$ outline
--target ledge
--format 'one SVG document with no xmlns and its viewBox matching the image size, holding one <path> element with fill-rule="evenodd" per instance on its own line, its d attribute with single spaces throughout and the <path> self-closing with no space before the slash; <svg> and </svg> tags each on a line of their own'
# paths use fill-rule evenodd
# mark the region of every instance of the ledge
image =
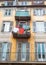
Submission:
<svg viewBox="0 0 46 65">
<path fill-rule="evenodd" d="M 22 6 L 16 5 L 18 6 L 0 6 L 0 8 L 13 8 L 18 7 L 16 8 L 23 7 L 29 7 L 27 8 L 34 7 L 32 8 L 37 7 L 46 7 L 46 5 L 32 5 Z"/>
</svg>

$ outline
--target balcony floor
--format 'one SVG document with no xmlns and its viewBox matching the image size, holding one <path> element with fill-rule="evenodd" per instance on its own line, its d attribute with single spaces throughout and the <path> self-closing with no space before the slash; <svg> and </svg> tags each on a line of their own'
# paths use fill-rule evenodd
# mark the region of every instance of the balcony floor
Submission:
<svg viewBox="0 0 46 65">
<path fill-rule="evenodd" d="M 25 21 L 30 20 L 30 16 L 15 16 L 15 20 L 21 21 L 19 20 L 21 20 Z"/>
<path fill-rule="evenodd" d="M 23 38 L 21 39 L 26 38 L 30 38 L 30 32 L 27 34 L 17 34 L 13 32 L 12 31 L 13 37 L 14 38 Z"/>
</svg>

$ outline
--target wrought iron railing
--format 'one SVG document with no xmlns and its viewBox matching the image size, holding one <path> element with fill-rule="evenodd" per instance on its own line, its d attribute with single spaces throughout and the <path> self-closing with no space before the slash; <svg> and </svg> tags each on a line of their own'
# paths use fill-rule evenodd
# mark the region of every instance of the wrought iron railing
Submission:
<svg viewBox="0 0 46 65">
<path fill-rule="evenodd" d="M 42 54 L 40 54 L 37 52 L 10 52 L 12 53 L 9 52 L 5 53 L 7 52 L 2 53 L 4 52 L 0 52 L 0 62 L 46 62 L 46 53 Z M 10 59 L 13 58 L 14 57 L 14 59 Z"/>
</svg>

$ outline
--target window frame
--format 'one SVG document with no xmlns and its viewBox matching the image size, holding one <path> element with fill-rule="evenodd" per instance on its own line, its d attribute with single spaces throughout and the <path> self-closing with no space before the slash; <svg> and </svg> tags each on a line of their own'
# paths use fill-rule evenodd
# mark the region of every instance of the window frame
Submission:
<svg viewBox="0 0 46 65">
<path fill-rule="evenodd" d="M 4 12 L 4 16 L 11 16 L 12 12 L 12 10 L 10 9 L 5 9 Z"/>
<path fill-rule="evenodd" d="M 45 55 L 46 49 L 45 51 L 46 42 L 35 42 L 35 56 L 38 61 L 45 61 L 46 60 L 46 53 Z M 40 47 L 41 51 L 42 49 L 42 53 L 40 50 L 40 55 L 42 56 L 38 57 L 38 48 L 37 48 L 39 43 Z M 41 47 L 42 43 L 44 46 L 44 52 L 45 50 L 44 54 L 45 56 L 43 56 L 43 52 L 42 45 Z M 37 57 L 36 55 L 37 53 Z M 43 59 L 43 57 L 44 57 L 44 58 Z M 41 45 L 40 45 L 40 44 L 41 44 Z"/>
<path fill-rule="evenodd" d="M 33 24 L 33 32 L 36 33 L 46 33 L 46 22 L 45 21 L 34 21 Z M 38 22 L 40 23 L 41 22 L 45 23 L 44 24 L 44 31 L 40 32 L 42 31 L 36 31 L 36 23 Z"/>
<path fill-rule="evenodd" d="M 45 14 L 45 9 L 37 8 L 36 7 L 33 11 L 33 15 L 36 16 L 44 16 Z M 42 14 L 41 12 L 42 10 Z M 39 13 L 39 14 L 38 15 L 38 13 Z"/>
<path fill-rule="evenodd" d="M 2 25 L 1 32 L 3 32 L 7 33 L 12 31 L 12 21 L 3 21 Z M 5 22 L 9 22 L 10 23 L 9 30 L 10 31 L 4 31 L 4 24 Z M 6 25 L 6 24 L 5 23 L 5 25 Z"/>
<path fill-rule="evenodd" d="M 31 3 L 34 5 L 43 5 L 44 3 L 44 1 L 36 0 Z"/>
<path fill-rule="evenodd" d="M 30 48 L 29 42 L 27 40 L 22 40 L 21 39 L 19 40 L 17 39 L 17 54 L 19 51 L 18 51 L 20 49 L 20 51 L 22 53 L 21 51 L 22 51 L 22 47 L 20 47 L 18 48 L 18 45 L 22 46 L 23 43 L 25 43 L 26 44 L 26 53 L 29 53 L 29 54 L 26 54 L 26 60 L 25 61 L 27 61 L 28 60 L 29 61 L 29 58 L 27 58 L 28 55 L 30 55 L 30 51 L 29 50 Z M 21 56 L 20 56 L 20 59 L 19 59 L 18 54 L 16 56 L 17 61 L 19 60 L 19 61 L 23 61 L 21 60 Z M 28 45 L 29 47 L 27 47 Z M 20 55 L 21 55 L 21 54 Z"/>
<path fill-rule="evenodd" d="M 10 56 L 11 47 L 11 43 L 9 42 L 0 42 L 1 46 L 2 45 L 1 49 L 2 49 L 1 53 L 1 57 L 0 61 L 4 61 L 9 60 L 10 59 L 9 55 Z M 7 59 L 3 60 L 4 56 L 3 58 L 2 56 L 2 52 L 4 55 L 3 48 L 3 44 L 8 44 L 7 47 L 6 57 L 5 58 Z M 7 54 L 8 54 L 8 55 L 7 56 Z M 1 59 L 2 59 L 2 60 L 1 60 Z"/>
</svg>

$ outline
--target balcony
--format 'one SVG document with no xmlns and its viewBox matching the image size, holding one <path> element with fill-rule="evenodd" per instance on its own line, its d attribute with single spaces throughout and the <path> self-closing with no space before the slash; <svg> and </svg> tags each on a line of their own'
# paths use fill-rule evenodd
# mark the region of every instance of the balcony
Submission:
<svg viewBox="0 0 46 65">
<path fill-rule="evenodd" d="M 12 34 L 13 34 L 13 38 L 30 38 L 30 29 L 29 30 L 25 30 L 26 29 L 20 28 L 19 29 L 17 28 L 17 30 L 16 30 L 16 28 L 13 29 Z M 17 31 L 18 30 L 18 31 Z"/>
<path fill-rule="evenodd" d="M 13 33 L 13 37 L 16 38 L 30 38 L 30 32 L 24 33 L 26 34 L 19 34 L 12 32 Z"/>
<path fill-rule="evenodd" d="M 31 16 L 30 18 L 29 11 L 16 11 L 15 19 L 17 20 L 21 20 L 25 21 L 30 20 Z"/>
</svg>

